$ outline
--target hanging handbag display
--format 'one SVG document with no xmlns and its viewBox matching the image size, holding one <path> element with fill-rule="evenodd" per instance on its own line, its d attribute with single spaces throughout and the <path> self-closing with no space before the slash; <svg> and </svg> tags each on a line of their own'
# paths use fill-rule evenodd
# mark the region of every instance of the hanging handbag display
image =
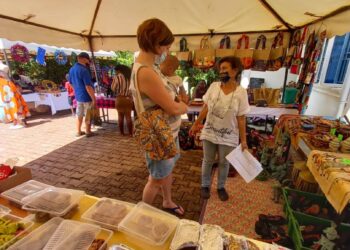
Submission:
<svg viewBox="0 0 350 250">
<path fill-rule="evenodd" d="M 193 65 L 196 67 L 201 68 L 209 68 L 214 66 L 215 64 L 215 49 L 212 48 L 209 38 L 206 36 L 202 38 L 200 44 L 200 49 L 194 51 Z"/>
<path fill-rule="evenodd" d="M 256 45 L 255 48 L 253 55 L 253 63 L 252 70 L 259 71 L 266 71 L 269 58 L 270 54 L 270 49 L 266 49 L 266 38 L 264 35 L 260 35 L 257 39 Z M 260 43 L 261 45 L 261 49 L 259 49 Z"/>
<path fill-rule="evenodd" d="M 289 67 L 291 66 L 293 58 L 295 58 L 297 50 L 297 48 L 300 42 L 301 37 L 301 33 L 300 30 L 298 30 L 294 32 L 291 44 L 289 48 L 288 49 L 284 62 L 284 67 L 290 68 Z"/>
<path fill-rule="evenodd" d="M 180 41 L 180 51 L 178 52 L 176 52 L 176 56 L 179 61 L 185 61 L 187 62 L 192 60 L 192 51 L 189 51 L 188 47 L 187 46 L 187 41 L 185 37 L 182 37 Z"/>
<path fill-rule="evenodd" d="M 177 154 L 177 149 L 175 141 L 170 127 L 168 121 L 168 115 L 159 107 L 154 107 L 150 109 L 145 110 L 138 87 L 138 85 L 135 74 L 133 74 L 134 82 L 136 90 L 136 100 L 135 104 L 140 112 L 137 117 L 134 124 L 134 136 L 137 142 L 141 149 L 148 153 L 149 157 L 154 160 L 164 160 L 172 158 Z"/>
<path fill-rule="evenodd" d="M 234 56 L 235 52 L 235 50 L 233 49 L 231 49 L 231 41 L 229 36 L 227 35 L 225 35 L 220 41 L 219 48 L 215 50 L 216 60 L 219 60 L 224 57 L 230 56 Z"/>
<path fill-rule="evenodd" d="M 246 35 L 242 35 L 240 39 L 239 37 L 237 44 L 237 48 L 235 52 L 235 56 L 239 58 L 240 58 L 242 64 L 245 70 L 246 69 L 250 69 L 252 66 L 253 60 L 253 56 L 254 50 L 250 49 L 249 46 L 249 37 Z M 246 43 L 245 44 L 244 49 L 242 49 L 242 42 Z"/>
<path fill-rule="evenodd" d="M 285 51 L 283 47 L 283 32 L 279 32 L 274 39 L 274 41 L 271 47 L 270 56 L 268 64 L 268 71 L 276 71 L 280 69 L 283 65 L 284 57 L 285 56 L 284 53 Z"/>
<path fill-rule="evenodd" d="M 295 53 L 295 57 L 293 57 L 292 62 L 290 68 L 290 73 L 295 74 L 299 74 L 301 65 L 302 63 L 302 57 L 303 45 L 305 38 L 307 30 L 307 27 L 305 27 L 303 31 L 302 35 L 299 41 L 299 44 L 297 45 Z"/>
</svg>

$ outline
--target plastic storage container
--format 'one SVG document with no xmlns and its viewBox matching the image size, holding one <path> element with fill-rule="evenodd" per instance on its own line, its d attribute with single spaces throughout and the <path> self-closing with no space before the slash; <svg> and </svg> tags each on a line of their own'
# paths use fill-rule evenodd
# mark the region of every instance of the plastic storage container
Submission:
<svg viewBox="0 0 350 250">
<path fill-rule="evenodd" d="M 30 180 L 17 186 L 2 193 L 1 196 L 11 201 L 17 203 L 15 204 L 23 205 L 21 201 L 24 198 L 30 195 L 32 195 L 44 189 L 52 186 L 34 180 Z"/>
<path fill-rule="evenodd" d="M 126 216 L 132 209 L 136 205 L 133 204 L 117 200 L 106 198 L 102 198 L 98 201 L 83 214 L 81 218 L 85 220 L 99 225 L 105 228 L 112 230 L 118 230 L 118 225 Z"/>
<path fill-rule="evenodd" d="M 194 247 L 199 246 L 200 227 L 201 227 L 199 223 L 197 222 L 184 219 L 182 219 L 178 224 L 175 235 L 174 235 L 170 248 L 170 250 L 176 250 L 183 247 Z"/>
<path fill-rule="evenodd" d="M 85 193 L 84 191 L 60 188 L 50 187 L 41 191 L 26 197 L 20 201 L 24 204 L 22 208 L 28 211 L 33 212 L 41 212 L 60 217 L 65 215 L 72 209 L 78 205 L 80 200 Z"/>
<path fill-rule="evenodd" d="M 19 239 L 32 227 L 34 223 L 30 221 L 24 219 L 10 214 L 0 214 L 0 220 L 4 220 L 9 221 L 12 223 L 22 223 L 23 225 L 23 230 L 20 230 L 16 233 L 11 233 L 10 235 L 13 235 L 13 237 L 7 241 L 5 242 L 1 242 L 0 245 L 0 249 L 5 249 L 7 248 Z M 9 235 L 10 234 L 8 233 L 0 233 L 0 236 L 7 235 Z"/>
<path fill-rule="evenodd" d="M 36 229 L 32 232 L 17 242 L 8 249 L 11 250 L 25 250 L 29 249 L 34 250 L 43 249 L 48 242 L 59 226 L 64 220 L 64 219 L 58 217 L 54 217 L 56 218 L 53 218 L 49 221 Z"/>
<path fill-rule="evenodd" d="M 140 240 L 154 246 L 161 246 L 166 242 L 177 226 L 179 219 L 176 217 L 140 201 L 134 208 L 121 222 L 118 227 L 118 230 L 133 238 L 133 239 Z"/>
<path fill-rule="evenodd" d="M 102 249 L 112 236 L 112 232 L 109 230 L 102 229 L 99 226 L 70 220 L 64 220 L 59 226 L 49 240 L 43 249 L 46 250 L 88 250 L 92 242 L 97 238 L 102 238 L 101 233 L 105 231 L 105 244 L 99 248 Z"/>
</svg>

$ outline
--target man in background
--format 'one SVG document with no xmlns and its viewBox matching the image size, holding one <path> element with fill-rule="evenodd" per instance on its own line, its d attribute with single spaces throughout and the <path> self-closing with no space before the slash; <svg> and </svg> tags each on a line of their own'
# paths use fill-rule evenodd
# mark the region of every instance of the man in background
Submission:
<svg viewBox="0 0 350 250">
<path fill-rule="evenodd" d="M 74 89 L 75 96 L 77 103 L 76 116 L 77 114 L 77 132 L 76 136 L 79 137 L 86 134 L 87 138 L 95 135 L 91 130 L 91 109 L 96 106 L 96 101 L 94 87 L 91 79 L 91 75 L 88 67 L 86 66 L 90 64 L 90 59 L 89 55 L 85 52 L 81 52 L 77 58 L 77 63 L 70 69 L 69 74 L 69 81 L 72 85 Z M 86 132 L 81 131 L 81 128 L 83 121 L 85 115 Z"/>
</svg>

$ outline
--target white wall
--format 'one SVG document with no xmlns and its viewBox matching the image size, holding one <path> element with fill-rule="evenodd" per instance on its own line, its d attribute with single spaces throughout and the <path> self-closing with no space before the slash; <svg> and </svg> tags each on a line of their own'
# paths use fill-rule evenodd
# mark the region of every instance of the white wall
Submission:
<svg viewBox="0 0 350 250">
<path fill-rule="evenodd" d="M 265 87 L 268 88 L 282 88 L 283 86 L 285 74 L 285 68 L 282 68 L 277 71 L 269 71 L 263 72 L 259 71 L 245 70 L 243 71 L 242 78 L 248 77 L 246 78 L 252 78 L 264 78 L 265 80 Z M 298 75 L 288 73 L 287 82 L 287 83 L 291 81 L 296 81 Z"/>
<path fill-rule="evenodd" d="M 306 115 L 323 116 L 327 116 L 336 117 L 339 108 L 340 100 L 340 95 L 341 89 L 332 89 L 326 86 L 322 86 L 314 85 L 311 94 L 309 101 L 307 110 L 305 112 Z"/>
</svg>

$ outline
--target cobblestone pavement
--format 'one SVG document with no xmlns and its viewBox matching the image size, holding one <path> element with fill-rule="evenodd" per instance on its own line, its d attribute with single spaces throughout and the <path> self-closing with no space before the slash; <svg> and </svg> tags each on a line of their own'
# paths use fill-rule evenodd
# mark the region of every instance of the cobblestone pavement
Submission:
<svg viewBox="0 0 350 250">
<path fill-rule="evenodd" d="M 87 138 L 75 138 L 75 119 L 70 115 L 56 115 L 54 116 L 39 116 L 30 120 L 28 129 L 10 130 L 8 125 L 0 123 L 0 163 L 8 158 L 19 157 L 20 161 L 18 165 L 22 165 L 32 169 L 33 179 L 60 187 L 74 188 L 86 191 L 88 194 L 100 197 L 109 197 L 131 202 L 137 202 L 141 200 L 143 188 L 147 180 L 148 174 L 143 156 L 132 139 L 128 137 L 122 137 L 119 133 L 115 124 L 106 124 L 97 131 L 98 136 Z M 198 220 L 202 209 L 200 198 L 200 168 L 202 156 L 202 151 L 185 151 L 182 155 L 174 171 L 173 199 L 182 205 L 186 211 L 185 218 Z M 155 206 L 161 207 L 161 197 L 157 197 Z"/>
</svg>

